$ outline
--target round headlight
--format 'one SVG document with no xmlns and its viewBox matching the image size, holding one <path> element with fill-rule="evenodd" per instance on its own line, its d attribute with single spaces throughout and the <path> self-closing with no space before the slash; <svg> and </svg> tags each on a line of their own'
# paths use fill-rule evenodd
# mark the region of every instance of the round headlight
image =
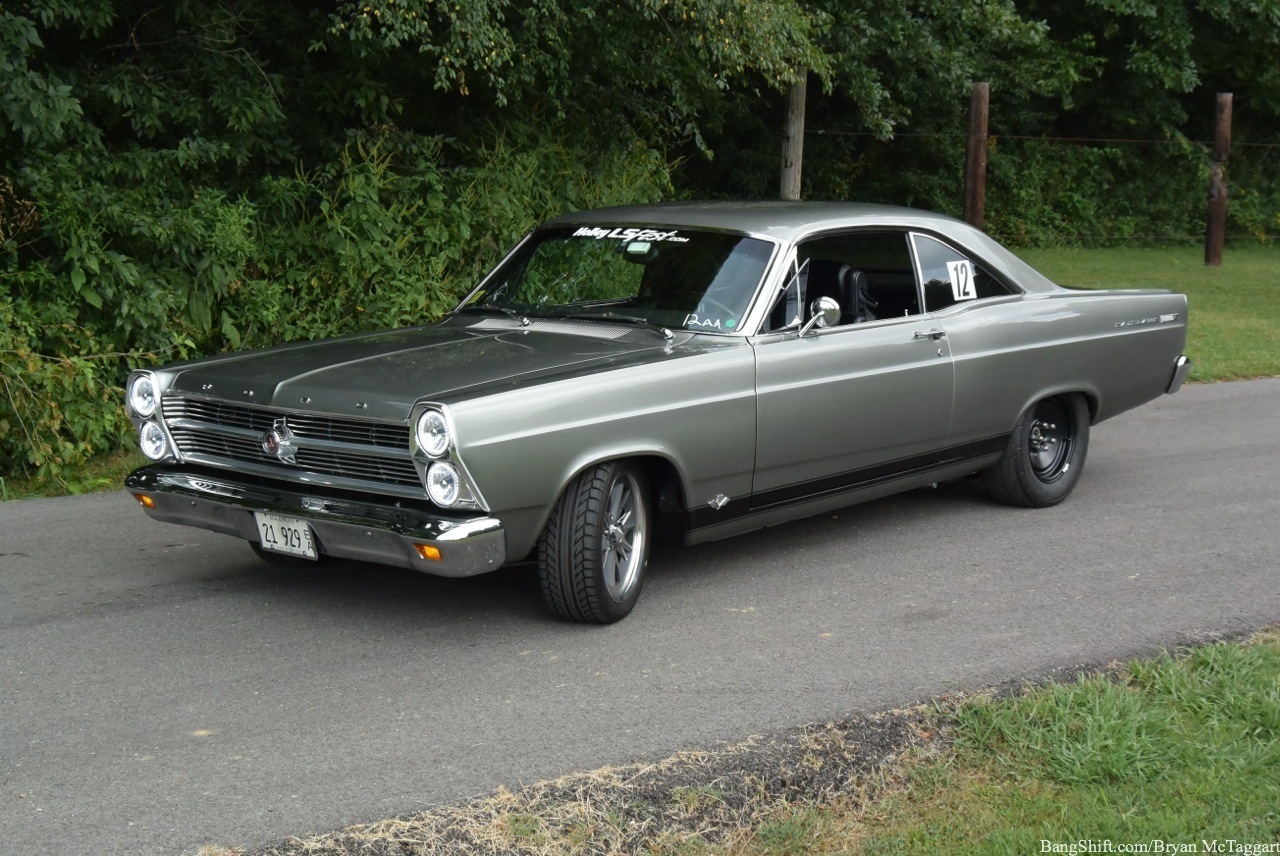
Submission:
<svg viewBox="0 0 1280 856">
<path fill-rule="evenodd" d="M 444 455 L 449 449 L 451 438 L 448 423 L 443 413 L 437 410 L 426 410 L 419 417 L 416 428 L 417 440 L 420 449 L 428 456 L 432 458 L 438 458 Z"/>
<path fill-rule="evenodd" d="M 429 469 L 427 475 L 427 488 L 429 497 L 433 503 L 441 507 L 449 507 L 455 504 L 459 498 L 460 480 L 460 474 L 456 467 L 446 462 L 435 462 Z"/>
<path fill-rule="evenodd" d="M 134 378 L 129 388 L 128 399 L 131 407 L 135 414 L 143 418 L 148 418 L 154 414 L 156 407 L 156 392 L 153 380 L 150 375 L 140 375 Z"/>
<path fill-rule="evenodd" d="M 165 456 L 167 449 L 167 442 L 164 432 L 158 424 L 153 422 L 145 422 L 139 430 L 139 441 L 142 453 L 152 460 L 159 460 Z"/>
</svg>

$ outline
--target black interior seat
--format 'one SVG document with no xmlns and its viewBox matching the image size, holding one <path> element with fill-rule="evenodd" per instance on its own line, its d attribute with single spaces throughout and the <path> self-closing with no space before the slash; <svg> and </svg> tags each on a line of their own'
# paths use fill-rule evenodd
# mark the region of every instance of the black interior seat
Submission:
<svg viewBox="0 0 1280 856">
<path fill-rule="evenodd" d="M 875 310 L 879 304 L 870 294 L 868 280 L 864 272 L 845 265 L 840 271 L 838 277 L 839 297 L 837 297 L 842 309 L 840 324 L 859 323 L 876 320 Z"/>
<path fill-rule="evenodd" d="M 877 302 L 869 293 L 867 276 L 860 270 L 853 269 L 849 264 L 836 260 L 811 260 L 809 264 L 808 289 L 805 297 L 806 321 L 810 314 L 809 308 L 816 299 L 824 296 L 834 298 L 841 307 L 840 325 L 859 323 L 876 319 L 875 309 Z"/>
</svg>

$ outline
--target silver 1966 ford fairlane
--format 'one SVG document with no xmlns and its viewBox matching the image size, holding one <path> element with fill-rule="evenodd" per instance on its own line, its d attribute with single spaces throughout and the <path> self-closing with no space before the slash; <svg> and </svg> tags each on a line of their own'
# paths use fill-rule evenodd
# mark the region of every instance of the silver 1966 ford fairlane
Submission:
<svg viewBox="0 0 1280 856">
<path fill-rule="evenodd" d="M 909 209 L 850 203 L 671 203 L 580 212 L 556 218 L 533 231 L 440 323 L 224 356 L 131 373 L 126 406 L 150 464 L 128 476 L 127 486 L 151 517 L 241 537 L 264 559 L 289 565 L 337 558 L 382 563 L 450 576 L 478 574 L 528 559 L 536 563 L 546 603 L 555 615 L 605 624 L 629 614 L 640 594 L 653 533 L 658 525 L 678 527 L 687 543 L 711 540 L 977 472 L 1000 501 L 1038 508 L 1066 499 L 1082 473 L 1091 425 L 1178 389 L 1186 375 L 1186 297 L 1163 291 L 1072 291 L 1054 284 L 981 232 L 951 218 Z"/>
</svg>

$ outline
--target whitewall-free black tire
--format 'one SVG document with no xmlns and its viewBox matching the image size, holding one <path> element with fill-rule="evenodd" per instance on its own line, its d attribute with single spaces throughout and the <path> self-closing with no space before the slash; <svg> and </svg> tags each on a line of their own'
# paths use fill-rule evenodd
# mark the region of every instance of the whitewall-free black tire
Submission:
<svg viewBox="0 0 1280 856">
<path fill-rule="evenodd" d="M 611 461 L 594 466 L 575 478 L 566 488 L 553 509 L 537 548 L 540 583 L 546 605 L 559 617 L 580 622 L 604 624 L 616 622 L 631 612 L 640 594 L 647 565 L 650 536 L 650 514 L 648 480 L 643 469 L 628 461 Z"/>
<path fill-rule="evenodd" d="M 1026 507 L 1047 507 L 1060 503 L 1069 495 L 1080 478 L 1088 447 L 1090 422 L 1089 407 L 1083 395 L 1072 393 L 1045 398 L 1031 406 L 1020 418 L 1010 438 L 1003 459 L 982 473 L 984 484 L 995 498 L 1008 504 Z"/>
</svg>

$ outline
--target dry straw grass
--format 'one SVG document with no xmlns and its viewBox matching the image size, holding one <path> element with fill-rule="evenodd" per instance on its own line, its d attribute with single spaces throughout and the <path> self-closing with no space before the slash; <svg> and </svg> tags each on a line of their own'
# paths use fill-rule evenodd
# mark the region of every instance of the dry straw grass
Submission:
<svg viewBox="0 0 1280 856">
<path fill-rule="evenodd" d="M 733 850 L 748 843 L 754 829 L 802 808 L 838 802 L 847 810 L 855 810 L 901 779 L 899 761 L 905 752 L 932 754 L 942 745 L 930 706 L 806 727 L 704 751 L 685 751 L 657 762 L 605 768 L 538 783 L 516 791 L 506 789 L 456 805 L 438 807 L 409 817 L 395 818 L 307 838 L 291 838 L 278 845 L 249 851 L 206 847 L 199 856 L 409 856 L 450 853 L 555 856 L 574 854 L 698 853 L 711 848 Z"/>
</svg>

